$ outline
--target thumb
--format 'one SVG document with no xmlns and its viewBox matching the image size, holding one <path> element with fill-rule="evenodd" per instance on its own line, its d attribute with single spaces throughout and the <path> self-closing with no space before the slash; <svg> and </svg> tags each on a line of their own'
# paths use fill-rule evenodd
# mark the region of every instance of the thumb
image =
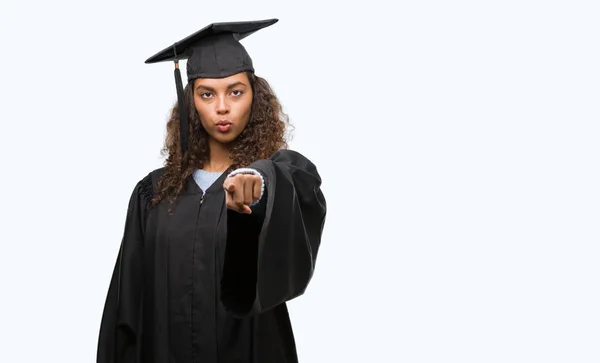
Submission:
<svg viewBox="0 0 600 363">
<path fill-rule="evenodd" d="M 235 189 L 235 184 L 231 183 L 224 185 L 224 187 L 225 191 L 229 192 L 233 192 Z"/>
</svg>

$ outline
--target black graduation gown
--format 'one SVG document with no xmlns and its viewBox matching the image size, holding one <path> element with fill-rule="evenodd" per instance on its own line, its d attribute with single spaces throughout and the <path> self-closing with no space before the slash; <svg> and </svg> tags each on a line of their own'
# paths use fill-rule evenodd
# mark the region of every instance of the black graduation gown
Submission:
<svg viewBox="0 0 600 363">
<path fill-rule="evenodd" d="M 321 179 L 314 164 L 296 151 L 280 150 L 268 160 L 259 160 L 249 166 L 259 171 L 266 179 L 265 194 L 250 216 L 226 209 L 223 188 L 224 174 L 204 193 L 190 177 L 170 216 L 167 210 L 168 201 L 147 210 L 146 205 L 154 190 L 163 168 L 155 170 L 137 184 L 130 198 L 123 238 L 110 284 L 101 322 L 97 356 L 97 363 L 201 363 L 244 363 L 297 362 L 295 342 L 285 302 L 304 293 L 313 274 L 326 214 L 326 203 L 320 187 Z"/>
</svg>

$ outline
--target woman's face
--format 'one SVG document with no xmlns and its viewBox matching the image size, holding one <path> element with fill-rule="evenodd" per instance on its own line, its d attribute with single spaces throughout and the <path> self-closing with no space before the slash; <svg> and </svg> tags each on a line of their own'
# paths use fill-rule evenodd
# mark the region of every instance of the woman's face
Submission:
<svg viewBox="0 0 600 363">
<path fill-rule="evenodd" d="M 246 73 L 242 72 L 225 78 L 216 79 L 202 78 L 194 80 L 194 103 L 203 127 L 212 138 L 221 143 L 227 144 L 233 141 L 239 136 L 246 126 L 250 117 L 253 96 L 251 87 Z"/>
</svg>

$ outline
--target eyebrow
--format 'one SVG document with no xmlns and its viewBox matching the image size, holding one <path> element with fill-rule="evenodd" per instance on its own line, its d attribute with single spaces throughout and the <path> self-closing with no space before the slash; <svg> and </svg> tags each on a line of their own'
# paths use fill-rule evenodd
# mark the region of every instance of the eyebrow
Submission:
<svg viewBox="0 0 600 363">
<path fill-rule="evenodd" d="M 227 86 L 227 89 L 231 89 L 237 86 L 242 86 L 247 87 L 245 86 L 247 85 L 240 81 L 238 81 Z M 213 92 L 215 92 L 215 89 L 211 87 L 200 84 L 196 89 L 204 89 Z"/>
</svg>

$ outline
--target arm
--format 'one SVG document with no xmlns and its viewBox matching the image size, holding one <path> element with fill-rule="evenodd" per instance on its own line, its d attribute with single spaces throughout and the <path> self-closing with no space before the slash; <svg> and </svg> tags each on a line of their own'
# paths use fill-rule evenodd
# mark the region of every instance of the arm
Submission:
<svg viewBox="0 0 600 363">
<path fill-rule="evenodd" d="M 326 214 L 326 201 L 320 188 L 321 180 L 314 164 L 297 152 L 285 150 L 276 153 L 268 160 L 259 160 L 248 167 L 260 172 L 264 179 L 265 187 L 260 203 L 254 207 L 252 214 L 244 214 L 231 210 L 227 210 L 228 232 L 221 288 L 223 305 L 233 314 L 240 317 L 260 313 L 303 294 L 313 274 Z"/>
<path fill-rule="evenodd" d="M 136 185 L 129 201 L 123 237 L 110 283 L 101 321 L 97 351 L 97 363 L 106 363 L 135 362 L 137 346 L 141 333 L 141 320 L 139 316 L 141 305 L 142 290 L 143 224 L 145 209 L 145 202 L 144 193 L 151 184 L 150 178 L 147 177 Z"/>
</svg>

